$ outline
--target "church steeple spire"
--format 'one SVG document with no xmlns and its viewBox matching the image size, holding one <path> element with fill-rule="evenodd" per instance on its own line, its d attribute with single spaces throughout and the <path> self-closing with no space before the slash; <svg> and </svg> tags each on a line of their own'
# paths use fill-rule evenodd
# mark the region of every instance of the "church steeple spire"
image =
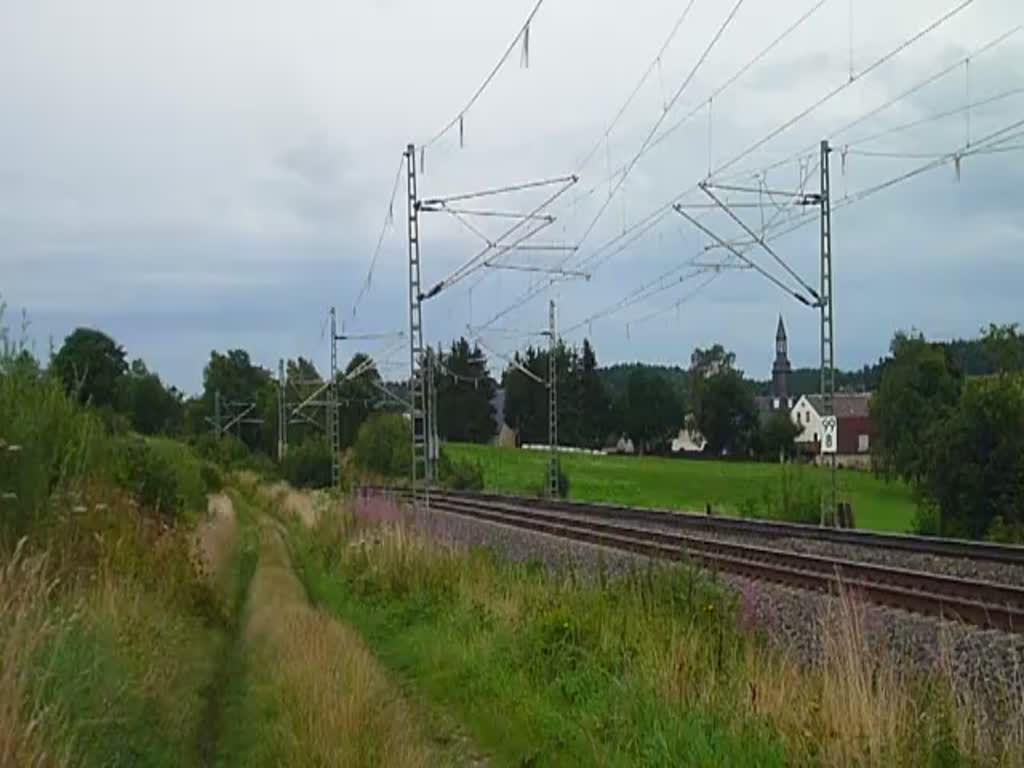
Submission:
<svg viewBox="0 0 1024 768">
<path fill-rule="evenodd" d="M 772 396 L 782 401 L 788 400 L 788 376 L 792 369 L 788 357 L 788 340 L 783 320 L 780 313 L 776 336 L 776 354 L 772 369 Z"/>
</svg>

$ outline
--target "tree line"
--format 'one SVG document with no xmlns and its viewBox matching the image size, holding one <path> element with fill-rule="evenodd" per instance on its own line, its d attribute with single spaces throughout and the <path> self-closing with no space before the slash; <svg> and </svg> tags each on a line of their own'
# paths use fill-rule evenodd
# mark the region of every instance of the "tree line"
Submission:
<svg viewBox="0 0 1024 768">
<path fill-rule="evenodd" d="M 890 357 L 883 362 L 879 387 L 871 403 L 871 415 L 877 434 L 872 446 L 876 470 L 885 476 L 902 478 L 914 488 L 920 500 L 917 527 L 920 532 L 962 537 L 1024 542 L 1024 372 L 1024 341 L 1016 325 L 987 327 L 977 345 L 986 357 L 983 374 L 974 376 L 964 368 L 964 358 L 956 355 L 958 347 L 930 342 L 920 333 L 897 333 L 892 341 Z"/>
<path fill-rule="evenodd" d="M 609 386 L 589 339 L 578 347 L 560 343 L 555 346 L 560 444 L 599 449 L 627 436 L 639 453 L 664 452 L 685 425 L 705 436 L 709 454 L 743 457 L 775 456 L 791 442 L 794 431 L 759 423 L 754 398 L 756 387 L 735 365 L 735 355 L 719 345 L 694 351 L 684 376 L 667 376 L 660 369 L 636 365 L 616 369 L 625 379 L 619 390 Z M 191 398 L 165 382 L 140 359 L 129 361 L 122 346 L 102 331 L 80 327 L 70 334 L 52 359 L 51 368 L 80 401 L 98 409 L 113 427 L 196 440 L 212 433 L 220 399 L 222 425 L 245 403 L 252 406 L 246 417 L 229 428 L 228 433 L 251 452 L 274 458 L 279 434 L 278 383 L 270 370 L 255 363 L 245 349 L 213 350 L 203 370 L 202 391 Z M 499 387 L 504 390 L 504 422 L 515 430 L 519 443 L 542 443 L 548 441 L 549 349 L 530 347 L 515 354 L 496 380 L 488 371 L 488 358 L 480 347 L 461 337 L 431 352 L 431 368 L 436 395 L 438 435 L 445 441 L 485 443 L 493 440 L 500 427 L 495 406 Z M 337 381 L 340 441 L 343 451 L 354 444 L 360 427 L 374 411 L 401 411 L 408 396 L 407 385 L 384 382 L 371 358 L 360 352 L 350 360 Z M 308 444 L 322 453 L 326 448 L 326 421 L 312 408 L 288 421 L 288 444 L 295 451 Z M 291 406 L 315 395 L 325 379 L 312 362 L 301 357 L 287 361 L 288 399 Z"/>
<path fill-rule="evenodd" d="M 930 342 L 942 351 L 951 363 L 963 376 L 972 377 L 992 375 L 999 370 L 986 350 L 986 343 L 984 337 L 976 339 L 960 339 Z M 836 386 L 838 390 L 857 392 L 875 391 L 879 388 L 885 367 L 890 357 L 881 357 L 873 364 L 863 366 L 858 370 L 836 370 Z M 789 375 L 789 392 L 794 396 L 817 394 L 820 390 L 820 368 L 795 368 Z M 757 381 L 758 394 L 769 394 L 771 381 Z M 1018 351 L 1020 359 L 1024 361 L 1024 339 L 1018 339 L 1012 343 Z M 1019 363 L 1015 370 L 1021 370 Z"/>
<path fill-rule="evenodd" d="M 784 413 L 761 421 L 755 399 L 756 385 L 735 366 L 735 354 L 718 345 L 693 350 L 688 369 L 648 366 L 637 364 L 600 369 L 592 344 L 586 339 L 578 349 L 561 343 L 555 346 L 560 444 L 598 449 L 613 444 L 621 437 L 628 437 L 638 453 L 666 453 L 682 429 L 687 428 L 706 439 L 704 452 L 712 456 L 778 458 L 780 452 L 792 456 L 794 439 L 798 430 Z M 530 347 L 515 356 L 504 372 L 502 382 L 505 392 L 505 420 L 524 443 L 545 443 L 548 437 L 548 392 L 545 384 L 548 378 L 549 350 Z"/>
<path fill-rule="evenodd" d="M 1024 538 L 1024 342 L 1016 326 L 990 326 L 976 342 L 931 343 L 920 333 L 896 333 L 888 356 L 877 364 L 878 387 L 871 403 L 873 465 L 878 474 L 908 481 L 922 502 L 917 528 L 925 533 L 1018 540 Z M 683 426 L 704 437 L 706 455 L 773 459 L 792 455 L 797 428 L 784 411 L 762 417 L 754 400 L 760 386 L 736 367 L 735 355 L 720 345 L 694 349 L 686 369 L 631 365 L 601 369 L 589 339 L 580 346 L 555 345 L 560 443 L 597 449 L 629 436 L 639 453 L 664 452 Z M 270 461 L 276 454 L 278 435 L 278 384 L 271 371 L 255 363 L 245 350 L 212 351 L 204 367 L 202 392 L 190 397 L 166 383 L 140 359 L 129 360 L 123 348 L 105 332 L 78 327 L 50 359 L 49 371 L 62 381 L 67 391 L 99 412 L 111 430 L 178 437 L 211 451 L 238 451 Z M 480 347 L 461 338 L 431 352 L 440 438 L 445 441 L 488 443 L 498 433 L 497 389 L 504 389 L 504 421 L 515 430 L 521 443 L 545 443 L 548 435 L 548 349 L 531 347 L 515 354 L 496 380 L 488 371 L 488 359 Z M 337 381 L 341 450 L 355 445 L 361 427 L 375 412 L 402 412 L 407 386 L 383 381 L 372 359 L 361 353 L 352 357 Z M 310 418 L 295 418 L 289 425 L 289 453 L 284 466 L 297 481 L 325 485 L 331 468 L 325 421 L 314 409 Z M 291 404 L 315 395 L 324 378 L 312 362 L 302 358 L 286 361 Z M 228 440 L 215 441 L 212 428 L 218 396 L 222 404 L 252 403 L 250 415 L 232 428 Z M 44 373 L 35 358 L 24 352 L 12 364 Z"/>
</svg>

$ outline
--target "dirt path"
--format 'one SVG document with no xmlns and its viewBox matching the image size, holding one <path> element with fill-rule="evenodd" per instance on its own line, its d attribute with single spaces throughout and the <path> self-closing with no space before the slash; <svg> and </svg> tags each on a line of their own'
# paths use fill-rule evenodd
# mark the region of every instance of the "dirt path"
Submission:
<svg viewBox="0 0 1024 768">
<path fill-rule="evenodd" d="M 282 765 L 406 766 L 410 767 L 434 765 L 431 749 L 398 694 L 356 634 L 307 603 L 305 589 L 293 571 L 285 545 L 278 527 L 263 523 L 260 532 L 260 558 L 251 586 L 244 642 L 256 664 L 250 667 L 258 686 L 273 685 L 279 698 L 289 703 L 269 725 Z M 259 662 L 273 660 L 272 668 Z"/>
<path fill-rule="evenodd" d="M 434 743 L 433 724 L 402 694 L 356 632 L 311 604 L 291 562 L 287 544 L 288 528 L 279 520 L 258 510 L 272 500 L 273 508 L 314 526 L 324 501 L 279 486 L 258 496 L 239 520 L 221 500 L 211 503 L 211 529 L 200 534 L 198 550 L 213 563 L 219 558 L 220 528 L 234 526 L 252 551 L 253 565 L 244 596 L 237 601 L 239 621 L 234 643 L 223 664 L 228 679 L 222 681 L 221 712 L 210 720 L 224 725 L 215 731 L 216 751 L 207 750 L 203 764 L 223 766 L 338 766 L 396 768 L 480 763 L 453 758 L 451 746 Z"/>
<path fill-rule="evenodd" d="M 226 604 L 226 632 L 214 677 L 204 692 L 205 712 L 198 738 L 197 749 L 198 763 L 205 768 L 216 765 L 226 723 L 226 698 L 233 679 L 239 672 L 240 640 L 241 620 L 249 590 L 249 584 L 256 562 L 256 552 L 240 543 L 240 526 L 231 498 L 224 493 L 209 496 L 207 518 L 197 528 L 193 546 L 193 553 L 215 590 L 220 593 Z"/>
<path fill-rule="evenodd" d="M 225 494 L 211 494 L 208 499 L 207 518 L 197 526 L 193 546 L 193 555 L 199 562 L 206 573 L 211 576 L 215 583 L 223 577 L 235 547 L 238 533 L 238 523 L 231 498 Z"/>
</svg>

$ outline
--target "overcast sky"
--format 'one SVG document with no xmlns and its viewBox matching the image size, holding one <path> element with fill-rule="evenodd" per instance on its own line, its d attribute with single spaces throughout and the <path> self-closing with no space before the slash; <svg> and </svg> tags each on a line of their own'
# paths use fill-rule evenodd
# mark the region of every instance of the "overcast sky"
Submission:
<svg viewBox="0 0 1024 768">
<path fill-rule="evenodd" d="M 300 354 L 325 364 L 324 318 L 333 303 L 351 332 L 395 332 L 408 327 L 404 179 L 370 287 L 353 318 L 352 305 L 364 282 L 404 146 L 428 140 L 461 110 L 531 10 L 535 1 L 411 0 L 156 2 L 132 0 L 0 0 L 0 293 L 11 315 L 26 309 L 39 353 L 81 324 L 103 328 L 172 383 L 194 393 L 210 350 L 244 347 L 264 366 Z M 530 251 L 503 256 L 506 265 L 549 267 L 569 256 L 593 274 L 545 290 L 482 333 L 490 348 L 512 350 L 547 323 L 547 298 L 557 299 L 560 327 L 570 328 L 701 252 L 712 240 L 673 212 L 620 252 L 600 247 L 713 172 L 714 181 L 795 191 L 822 137 L 832 139 L 837 359 L 845 368 L 882 356 L 895 329 L 915 327 L 936 338 L 974 335 L 983 323 L 1020 321 L 1024 280 L 1024 152 L 976 154 L 933 170 L 847 206 L 841 200 L 1024 119 L 1024 92 L 866 142 L 873 134 L 1024 87 L 1024 31 L 1010 37 L 845 133 L 838 130 L 1024 22 L 1020 0 L 978 0 L 867 75 L 862 71 L 957 5 L 956 0 L 827 0 L 797 30 L 705 107 L 709 95 L 817 2 L 813 0 L 745 0 L 675 103 L 671 102 L 732 8 L 732 3 L 697 0 L 673 41 L 606 140 L 605 130 L 662 45 L 689 0 L 545 0 L 531 27 L 528 69 L 517 51 L 464 119 L 464 148 L 455 129 L 425 151 L 420 197 L 456 194 L 579 172 L 580 181 L 548 209 L 558 220 L 532 243 L 579 246 L 577 253 Z M 578 329 L 571 338 L 591 334 L 601 363 L 638 360 L 685 365 L 694 346 L 723 342 L 751 376 L 769 376 L 776 317 L 786 317 L 794 365 L 817 365 L 818 316 L 749 268 L 694 279 Z M 428 340 L 445 340 L 487 320 L 533 285 L 535 274 L 492 269 L 474 274 L 424 305 Z M 450 215 L 422 215 L 423 283 L 434 284 L 474 254 L 481 242 Z M 818 223 L 771 241 L 772 249 L 806 282 L 818 284 Z M 621 185 L 615 172 L 631 162 L 658 119 L 667 128 L 700 106 L 692 119 L 639 159 Z M 555 187 L 472 202 L 476 206 L 529 212 Z M 729 162 L 850 79 L 856 81 L 734 164 Z M 719 212 L 702 220 L 725 239 L 741 239 L 740 226 Z M 754 248 L 748 256 L 776 276 L 790 278 L 766 251 Z M 491 240 L 509 221 L 471 220 Z M 408 353 L 398 352 L 385 375 L 407 375 Z M 759 230 L 762 210 L 737 207 L 737 213 Z M 732 193 L 730 203 L 770 202 L 765 196 Z M 764 219 L 794 214 L 765 205 Z M 723 258 L 723 251 L 707 251 L 700 263 Z M 817 191 L 816 171 L 804 187 Z M 708 202 L 699 191 L 684 200 Z"/>
</svg>

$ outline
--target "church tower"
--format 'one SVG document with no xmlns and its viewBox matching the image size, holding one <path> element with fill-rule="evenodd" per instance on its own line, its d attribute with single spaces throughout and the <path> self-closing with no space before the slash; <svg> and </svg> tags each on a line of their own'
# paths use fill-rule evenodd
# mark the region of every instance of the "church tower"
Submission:
<svg viewBox="0 0 1024 768">
<path fill-rule="evenodd" d="M 788 344 L 786 332 L 782 318 L 780 314 L 777 328 L 776 339 L 776 354 L 772 369 L 772 397 L 778 399 L 782 408 L 788 406 L 788 376 L 792 369 L 788 356 Z"/>
</svg>

